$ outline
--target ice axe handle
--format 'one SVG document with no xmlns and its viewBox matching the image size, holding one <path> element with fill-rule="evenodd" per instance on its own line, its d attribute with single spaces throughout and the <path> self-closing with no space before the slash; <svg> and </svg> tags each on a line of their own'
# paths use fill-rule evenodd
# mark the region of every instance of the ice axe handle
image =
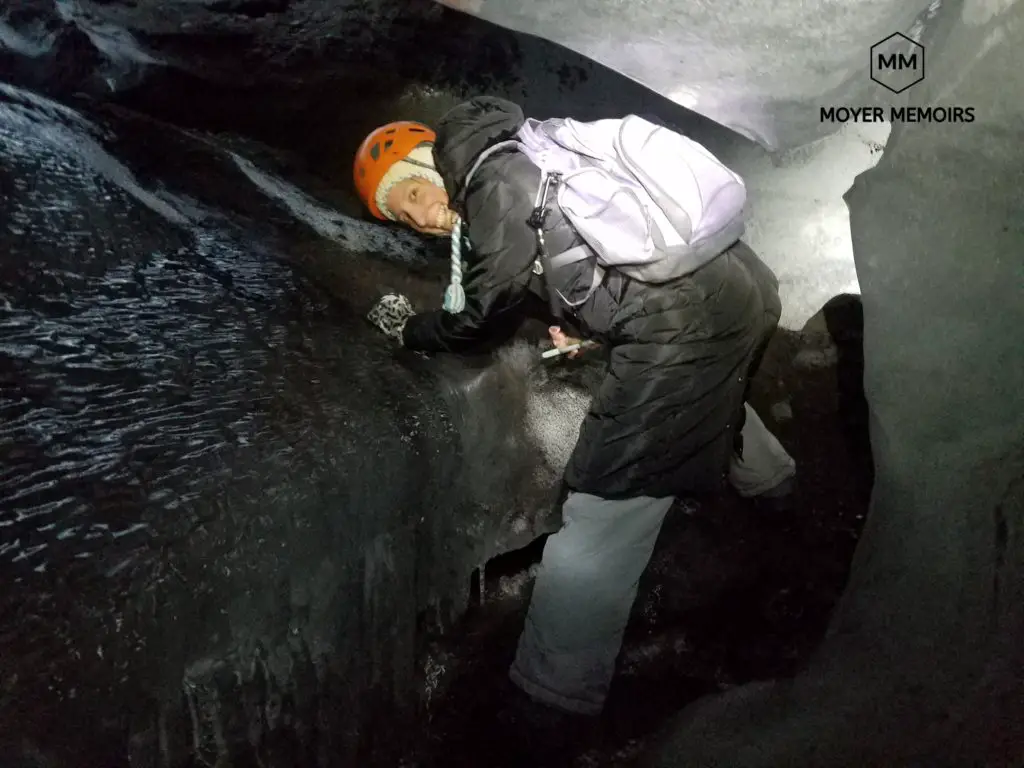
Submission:
<svg viewBox="0 0 1024 768">
<path fill-rule="evenodd" d="M 542 359 L 550 359 L 563 354 L 567 354 L 589 347 L 597 345 L 597 342 L 587 340 L 562 348 L 555 347 L 542 353 Z"/>
</svg>

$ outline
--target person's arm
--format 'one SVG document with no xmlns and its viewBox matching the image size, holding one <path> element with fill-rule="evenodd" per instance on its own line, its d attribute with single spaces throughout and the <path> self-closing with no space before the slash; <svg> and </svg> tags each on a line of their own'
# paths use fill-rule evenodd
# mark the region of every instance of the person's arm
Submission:
<svg viewBox="0 0 1024 768">
<path fill-rule="evenodd" d="M 403 345 L 412 351 L 464 353 L 483 345 L 503 341 L 513 333 L 517 325 L 519 311 L 527 295 L 535 253 L 534 233 L 526 223 L 532 209 L 532 202 L 506 182 L 493 180 L 481 187 L 479 194 L 469 196 L 470 239 L 473 246 L 463 278 L 466 301 L 464 309 L 456 314 L 436 310 L 414 315 L 406 322 L 402 335 Z"/>
</svg>

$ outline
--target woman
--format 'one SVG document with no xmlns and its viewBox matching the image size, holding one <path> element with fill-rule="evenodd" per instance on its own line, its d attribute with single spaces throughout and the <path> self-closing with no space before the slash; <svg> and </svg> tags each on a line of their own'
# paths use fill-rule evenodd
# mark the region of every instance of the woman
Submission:
<svg viewBox="0 0 1024 768">
<path fill-rule="evenodd" d="M 795 474 L 794 463 L 745 402 L 748 384 L 775 329 L 781 308 L 775 276 L 742 241 L 694 272 L 668 284 L 647 285 L 607 269 L 594 291 L 594 265 L 585 260 L 541 276 L 535 273 L 536 234 L 528 225 L 540 182 L 540 170 L 515 149 L 496 151 L 478 164 L 466 189 L 464 181 L 483 151 L 514 136 L 525 118 L 517 105 L 492 97 L 479 97 L 455 107 L 439 123 L 437 133 L 417 123 L 391 123 L 368 136 L 355 158 L 355 184 L 371 213 L 429 235 L 452 236 L 453 277 L 444 309 L 416 314 L 403 296 L 385 296 L 370 312 L 369 319 L 412 351 L 464 353 L 508 339 L 533 298 L 547 301 L 547 278 L 573 307 L 570 314 L 583 336 L 601 342 L 609 358 L 609 369 L 582 427 L 564 478 L 570 492 L 563 506 L 563 528 L 547 540 L 524 630 L 509 677 L 533 699 L 566 712 L 592 715 L 601 712 L 639 580 L 648 562 L 664 517 L 677 496 L 716 492 L 728 478 L 743 496 L 781 496 Z M 583 243 L 555 208 L 545 224 L 545 241 L 552 254 Z M 552 341 L 559 348 L 574 343 L 558 326 L 550 329 Z"/>
</svg>

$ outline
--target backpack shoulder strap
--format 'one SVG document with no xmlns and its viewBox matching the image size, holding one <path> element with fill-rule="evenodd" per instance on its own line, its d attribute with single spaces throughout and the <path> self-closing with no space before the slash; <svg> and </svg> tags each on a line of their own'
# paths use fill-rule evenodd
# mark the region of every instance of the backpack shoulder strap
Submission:
<svg viewBox="0 0 1024 768">
<path fill-rule="evenodd" d="M 451 237 L 450 270 L 450 282 L 445 292 L 443 307 L 445 311 L 455 314 L 462 311 L 465 306 L 465 294 L 462 285 L 463 262 L 462 257 L 465 251 L 471 247 L 468 236 L 463 231 L 461 216 L 456 221 Z M 464 199 L 472 178 L 483 162 L 498 151 L 510 148 L 518 148 L 518 142 L 510 140 L 504 142 L 500 142 L 482 151 L 476 159 L 467 174 L 458 197 L 454 204 L 458 204 Z"/>
<path fill-rule="evenodd" d="M 500 151 L 508 149 L 518 149 L 520 145 L 518 141 L 514 140 L 507 140 L 493 145 L 485 149 L 478 155 L 466 176 L 459 195 L 459 201 L 464 199 L 471 180 L 482 164 L 490 157 Z"/>
</svg>

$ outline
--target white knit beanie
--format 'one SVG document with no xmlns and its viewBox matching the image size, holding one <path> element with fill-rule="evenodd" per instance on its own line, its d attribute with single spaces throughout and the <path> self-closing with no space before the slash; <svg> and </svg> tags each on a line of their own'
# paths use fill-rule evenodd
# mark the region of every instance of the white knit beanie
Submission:
<svg viewBox="0 0 1024 768">
<path fill-rule="evenodd" d="M 418 177 L 422 178 L 444 189 L 444 181 L 435 168 L 432 149 L 433 145 L 428 142 L 417 147 L 408 154 L 406 158 L 393 164 L 384 175 L 375 193 L 375 202 L 382 213 L 393 222 L 398 218 L 389 209 L 386 203 L 389 192 L 397 184 L 408 179 Z"/>
</svg>

